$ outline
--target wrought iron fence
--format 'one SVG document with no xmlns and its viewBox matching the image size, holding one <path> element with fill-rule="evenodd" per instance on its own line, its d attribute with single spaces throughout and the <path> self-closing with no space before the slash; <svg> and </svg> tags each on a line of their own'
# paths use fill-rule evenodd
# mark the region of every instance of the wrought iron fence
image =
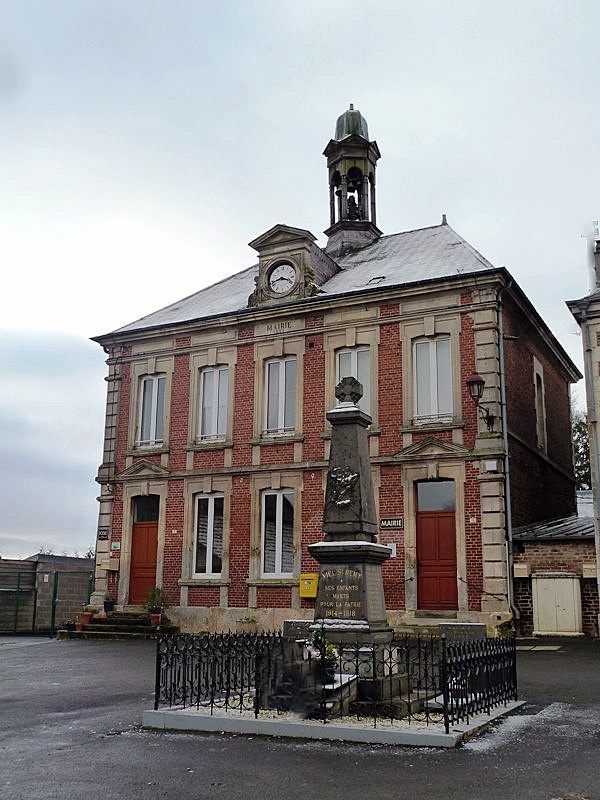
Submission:
<svg viewBox="0 0 600 800">
<path fill-rule="evenodd" d="M 203 709 L 211 712 L 295 714 L 325 722 L 348 716 L 370 721 L 376 726 L 386 720 L 392 724 L 400 719 L 442 724 L 448 734 L 451 726 L 517 698 L 515 639 L 490 639 L 448 644 L 444 638 L 403 636 L 382 644 L 343 642 L 333 645 L 318 636 L 311 642 L 287 639 L 280 633 L 256 634 L 161 634 L 157 638 L 156 663 L 155 710 L 162 706 Z"/>
<path fill-rule="evenodd" d="M 468 722 L 471 716 L 482 713 L 490 713 L 491 709 L 517 699 L 516 644 L 514 636 L 505 638 L 485 639 L 454 643 L 446 643 L 442 638 L 441 649 L 442 683 L 444 694 L 444 712 L 446 733 L 452 723 Z"/>
</svg>

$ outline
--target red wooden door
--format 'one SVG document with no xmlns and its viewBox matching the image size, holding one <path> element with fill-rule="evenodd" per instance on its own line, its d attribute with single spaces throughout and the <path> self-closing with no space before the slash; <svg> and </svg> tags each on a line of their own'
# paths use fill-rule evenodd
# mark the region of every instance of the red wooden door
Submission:
<svg viewBox="0 0 600 800">
<path fill-rule="evenodd" d="M 454 511 L 425 511 L 417 513 L 417 603 L 420 610 L 454 610 L 458 609 L 455 516 Z"/>
<path fill-rule="evenodd" d="M 129 593 L 129 604 L 140 604 L 144 603 L 150 589 L 156 585 L 157 547 L 158 539 L 158 521 L 150 522 L 134 522 L 132 529 L 131 563 Z"/>
</svg>

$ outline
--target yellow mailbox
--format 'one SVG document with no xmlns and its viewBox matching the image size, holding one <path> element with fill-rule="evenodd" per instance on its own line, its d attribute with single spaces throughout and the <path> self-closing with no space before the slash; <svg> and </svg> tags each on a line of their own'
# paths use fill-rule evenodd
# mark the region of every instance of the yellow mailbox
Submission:
<svg viewBox="0 0 600 800">
<path fill-rule="evenodd" d="M 299 593 L 301 598 L 316 598 L 317 592 L 319 573 L 304 573 L 300 574 Z"/>
</svg>

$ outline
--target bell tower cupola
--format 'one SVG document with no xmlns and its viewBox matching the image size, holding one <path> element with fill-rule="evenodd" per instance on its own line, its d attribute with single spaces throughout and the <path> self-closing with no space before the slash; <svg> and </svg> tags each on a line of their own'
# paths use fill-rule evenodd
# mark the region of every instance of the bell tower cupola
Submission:
<svg viewBox="0 0 600 800">
<path fill-rule="evenodd" d="M 372 243 L 382 235 L 376 224 L 376 163 L 381 156 L 376 141 L 369 141 L 368 126 L 364 117 L 351 105 L 337 120 L 334 139 L 330 140 L 323 153 L 327 160 L 329 186 L 330 226 L 324 233 L 329 237 L 325 252 L 334 257 L 362 248 Z"/>
</svg>

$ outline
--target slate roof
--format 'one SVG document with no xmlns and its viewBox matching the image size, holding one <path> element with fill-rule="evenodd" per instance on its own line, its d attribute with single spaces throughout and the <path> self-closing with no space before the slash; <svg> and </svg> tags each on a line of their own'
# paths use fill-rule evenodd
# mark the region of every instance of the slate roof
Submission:
<svg viewBox="0 0 600 800">
<path fill-rule="evenodd" d="M 326 296 L 331 296 L 407 284 L 494 269 L 493 265 L 479 253 L 447 224 L 384 236 L 366 248 L 337 259 L 341 270 L 320 287 Z M 255 286 L 254 279 L 258 272 L 257 264 L 202 290 L 116 330 L 112 333 L 124 333 L 247 310 L 248 298 Z"/>
<path fill-rule="evenodd" d="M 513 540 L 518 541 L 563 541 L 587 539 L 594 539 L 594 518 L 572 516 L 543 522 L 535 525 L 513 530 Z"/>
</svg>

